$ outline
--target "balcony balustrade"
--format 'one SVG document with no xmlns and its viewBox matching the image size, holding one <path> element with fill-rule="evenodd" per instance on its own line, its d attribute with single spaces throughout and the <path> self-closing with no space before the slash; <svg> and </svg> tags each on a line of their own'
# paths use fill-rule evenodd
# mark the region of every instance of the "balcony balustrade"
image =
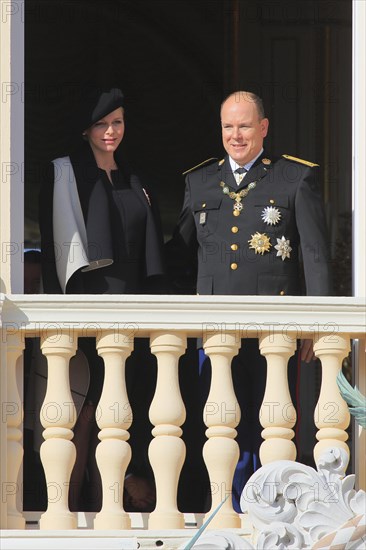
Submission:
<svg viewBox="0 0 366 550">
<path fill-rule="evenodd" d="M 177 488 L 186 452 L 182 431 L 186 413 L 179 386 L 178 361 L 185 351 L 188 338 L 201 338 L 206 355 L 210 356 L 212 371 L 211 384 L 204 414 L 207 438 L 202 452 L 212 486 L 230 488 L 239 452 L 235 438 L 240 412 L 231 375 L 231 360 L 237 353 L 243 339 L 257 337 L 261 352 L 267 360 L 267 383 L 260 416 L 263 440 L 260 452 L 262 466 L 277 461 L 296 461 L 295 432 L 296 412 L 291 400 L 287 372 L 288 359 L 295 353 L 297 339 L 313 338 L 315 355 L 321 360 L 321 388 L 314 416 L 317 431 L 314 452 L 316 462 L 329 449 L 338 449 L 348 457 L 347 430 L 350 420 L 348 409 L 339 392 L 336 379 L 344 358 L 349 354 L 352 339 L 365 339 L 365 305 L 357 298 L 290 297 L 114 296 L 45 296 L 2 295 L 0 304 L 2 325 L 1 358 L 2 417 L 1 430 L 1 473 L 2 479 L 1 528 L 7 530 L 24 530 L 26 526 L 21 504 L 22 440 L 22 356 L 26 338 L 39 337 L 42 351 L 48 362 L 47 390 L 41 412 L 44 442 L 41 447 L 41 457 L 48 488 L 48 508 L 41 516 L 39 528 L 46 531 L 77 529 L 77 516 L 68 508 L 68 496 L 71 474 L 76 456 L 73 434 L 76 412 L 70 389 L 69 362 L 76 351 L 79 336 L 95 336 L 97 353 L 105 360 L 105 378 L 99 407 L 104 413 L 97 418 L 100 442 L 97 448 L 96 458 L 102 481 L 103 505 L 95 517 L 93 527 L 96 533 L 101 530 L 132 530 L 130 514 L 123 509 L 123 482 L 131 456 L 129 441 L 130 415 L 115 414 L 116 403 L 120 411 L 130 411 L 125 379 L 125 362 L 132 351 L 135 337 L 150 338 L 150 350 L 157 358 L 157 383 L 149 414 L 153 426 L 149 457 L 156 484 L 156 507 L 148 516 L 148 530 L 180 530 L 185 528 L 184 511 L 177 508 Z M 215 529 L 240 529 L 246 519 L 233 510 L 231 499 L 227 499 L 209 526 Z M 212 492 L 212 507 L 206 519 L 222 501 L 222 491 Z M 355 434 L 356 443 L 355 453 L 363 453 L 364 436 Z M 358 481 L 360 488 L 366 485 L 360 474 Z M 358 366 L 365 369 L 361 359 Z"/>
</svg>

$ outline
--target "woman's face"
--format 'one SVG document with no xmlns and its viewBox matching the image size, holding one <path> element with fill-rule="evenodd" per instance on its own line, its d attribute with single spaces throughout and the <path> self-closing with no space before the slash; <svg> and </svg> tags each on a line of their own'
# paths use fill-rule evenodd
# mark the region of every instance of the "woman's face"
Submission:
<svg viewBox="0 0 366 550">
<path fill-rule="evenodd" d="M 89 128 L 85 132 L 91 147 L 95 153 L 113 153 L 120 144 L 123 138 L 125 129 L 124 120 L 124 113 L 122 107 L 120 107 L 95 123 Z"/>
</svg>

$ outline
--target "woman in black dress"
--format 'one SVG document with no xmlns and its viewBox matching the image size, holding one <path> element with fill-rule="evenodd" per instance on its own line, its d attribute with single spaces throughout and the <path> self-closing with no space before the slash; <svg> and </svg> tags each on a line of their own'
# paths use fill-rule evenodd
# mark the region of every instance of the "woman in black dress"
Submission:
<svg viewBox="0 0 366 550">
<path fill-rule="evenodd" d="M 121 159 L 119 148 L 125 132 L 124 113 L 124 99 L 120 89 L 113 88 L 106 91 L 94 90 L 83 104 L 79 113 L 81 119 L 80 132 L 84 141 L 79 150 L 67 157 L 60 158 L 53 161 L 53 179 L 43 186 L 40 195 L 40 219 L 43 287 L 45 293 L 90 294 L 123 294 L 164 292 L 163 243 L 159 215 L 150 190 L 143 186 L 139 178 Z M 80 492 L 88 458 L 96 453 L 90 448 L 97 432 L 96 425 L 90 421 L 99 400 L 104 376 L 103 363 L 95 349 L 95 339 L 81 337 L 79 345 L 89 361 L 90 380 L 83 410 L 76 423 L 74 440 L 77 450 L 77 460 L 72 477 L 74 490 L 70 492 L 70 508 L 75 509 L 80 508 Z M 134 474 L 127 476 L 125 486 L 128 492 L 132 509 L 150 509 L 153 501 L 153 491 L 150 484 L 133 470 Z M 145 363 L 144 382 L 137 389 L 136 395 L 146 410 L 153 390 L 151 379 L 151 369 Z M 147 341 L 136 341 L 138 348 L 130 358 L 134 366 L 130 368 L 132 380 L 127 379 L 128 386 L 136 388 L 136 370 L 138 366 L 134 357 L 145 358 L 149 352 Z M 97 498 L 93 509 L 99 508 L 101 499 Z M 140 441 L 147 436 L 139 434 L 136 440 Z M 141 402 L 141 395 L 145 390 L 145 403 Z M 151 365 L 151 356 L 146 360 Z"/>
<path fill-rule="evenodd" d="M 70 156 L 53 160 L 53 181 L 49 181 L 43 186 L 40 196 L 40 221 L 42 252 L 42 267 L 44 291 L 48 293 L 106 293 L 110 294 L 150 292 L 158 288 L 164 272 L 162 254 L 162 239 L 159 217 L 155 203 L 150 197 L 151 191 L 142 185 L 137 175 L 120 159 L 119 148 L 125 132 L 123 101 L 121 90 L 112 89 L 107 92 L 94 92 L 83 106 L 84 113 L 80 114 L 84 144 Z"/>
</svg>

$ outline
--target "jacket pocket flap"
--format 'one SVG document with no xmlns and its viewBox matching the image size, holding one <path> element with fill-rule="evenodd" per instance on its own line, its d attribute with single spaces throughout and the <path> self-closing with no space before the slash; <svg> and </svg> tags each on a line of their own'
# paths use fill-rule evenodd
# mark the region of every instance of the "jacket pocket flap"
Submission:
<svg viewBox="0 0 366 550">
<path fill-rule="evenodd" d="M 222 197 L 218 199 L 211 199 L 204 201 L 198 201 L 194 203 L 194 212 L 200 211 L 211 210 L 219 209 L 220 206 L 222 201 Z"/>
<path fill-rule="evenodd" d="M 263 207 L 270 206 L 288 208 L 289 206 L 289 197 L 286 195 L 278 195 L 274 196 L 270 194 L 266 195 L 262 195 L 257 197 L 255 202 L 255 206 L 259 207 Z"/>
</svg>

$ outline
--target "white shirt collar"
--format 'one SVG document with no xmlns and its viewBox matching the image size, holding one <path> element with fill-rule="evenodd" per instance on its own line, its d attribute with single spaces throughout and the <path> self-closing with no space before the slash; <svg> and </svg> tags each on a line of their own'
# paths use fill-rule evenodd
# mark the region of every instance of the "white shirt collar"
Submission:
<svg viewBox="0 0 366 550">
<path fill-rule="evenodd" d="M 244 168 L 248 171 L 259 157 L 261 156 L 264 150 L 263 148 L 262 148 L 258 155 L 252 160 L 246 164 L 245 163 Z M 235 172 L 236 169 L 240 167 L 229 155 L 229 160 L 232 171 Z"/>
</svg>

